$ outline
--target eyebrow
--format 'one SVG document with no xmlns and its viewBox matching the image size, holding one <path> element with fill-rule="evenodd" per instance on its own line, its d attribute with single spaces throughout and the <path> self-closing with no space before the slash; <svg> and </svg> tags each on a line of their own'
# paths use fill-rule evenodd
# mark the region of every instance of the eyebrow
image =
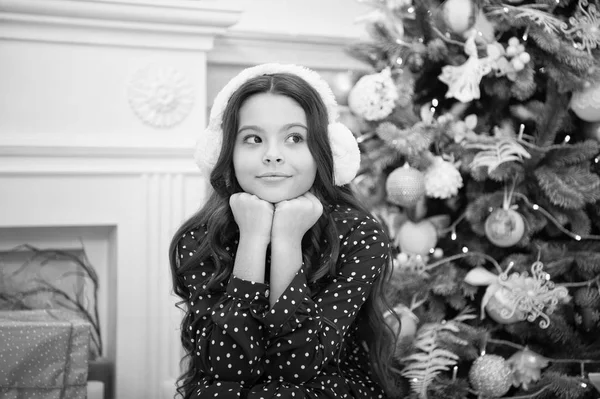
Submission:
<svg viewBox="0 0 600 399">
<path fill-rule="evenodd" d="M 245 130 L 254 130 L 260 132 L 264 132 L 264 129 L 259 126 L 255 125 L 245 125 L 238 129 L 238 134 Z M 304 130 L 308 130 L 307 126 L 301 123 L 291 123 L 284 125 L 280 130 L 280 132 L 287 130 L 293 127 L 300 127 L 306 129 Z"/>
</svg>

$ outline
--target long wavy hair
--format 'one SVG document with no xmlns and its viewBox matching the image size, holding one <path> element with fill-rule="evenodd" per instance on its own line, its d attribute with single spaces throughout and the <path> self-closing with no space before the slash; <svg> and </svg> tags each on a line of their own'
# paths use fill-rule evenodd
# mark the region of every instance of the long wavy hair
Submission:
<svg viewBox="0 0 600 399">
<path fill-rule="evenodd" d="M 348 186 L 338 186 L 334 185 L 333 157 L 327 131 L 329 123 L 325 105 L 315 89 L 298 76 L 291 74 L 278 73 L 256 77 L 248 80 L 231 96 L 224 112 L 222 126 L 224 136 L 220 155 L 209 178 L 213 189 L 205 205 L 184 223 L 175 234 L 171 242 L 169 253 L 174 292 L 183 300 L 177 305 L 186 304 L 183 309 L 186 313 L 181 326 L 181 338 L 186 354 L 182 360 L 185 369 L 177 382 L 177 393 L 187 399 L 193 390 L 193 384 L 200 378 L 190 355 L 194 352 L 193 336 L 190 327 L 192 319 L 188 304 L 190 293 L 184 282 L 183 276 L 196 267 L 203 259 L 211 259 L 215 266 L 215 270 L 206 283 L 206 290 L 215 289 L 230 276 L 235 259 L 225 250 L 237 238 L 238 230 L 228 201 L 232 194 L 243 191 L 236 179 L 233 166 L 233 150 L 239 123 L 239 110 L 247 99 L 256 94 L 267 93 L 287 96 L 299 104 L 307 116 L 308 131 L 307 144 L 317 166 L 317 172 L 312 191 L 323 204 L 323 214 L 317 222 L 305 235 L 302 241 L 303 260 L 307 266 L 309 285 L 316 287 L 323 277 L 335 275 L 340 246 L 337 229 L 329 205 L 345 205 L 368 212 L 357 200 Z M 374 284 L 370 295 L 358 316 L 365 328 L 362 332 L 369 349 L 371 360 L 371 368 L 382 387 L 389 393 L 393 387 L 391 364 L 395 344 L 393 336 L 382 316 L 384 309 L 389 309 L 382 292 L 391 272 L 387 264 L 383 274 Z M 199 242 L 195 254 L 180 264 L 177 255 L 178 242 L 185 232 L 204 227 L 208 230 Z"/>
</svg>

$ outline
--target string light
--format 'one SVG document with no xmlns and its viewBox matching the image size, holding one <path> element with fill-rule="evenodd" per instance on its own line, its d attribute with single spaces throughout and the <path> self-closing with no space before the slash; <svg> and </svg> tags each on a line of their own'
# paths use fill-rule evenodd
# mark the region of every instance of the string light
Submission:
<svg viewBox="0 0 600 399">
<path fill-rule="evenodd" d="M 469 250 L 468 247 L 464 246 L 462 249 L 462 252 L 466 254 L 466 252 L 467 254 Z"/>
<path fill-rule="evenodd" d="M 571 138 L 570 135 L 567 135 L 564 140 L 564 143 L 568 143 L 569 142 Z"/>
<path fill-rule="evenodd" d="M 577 241 L 581 241 L 582 239 L 591 240 L 600 240 L 600 235 L 584 235 L 584 236 L 576 234 L 569 230 L 563 227 L 563 225 L 546 210 L 537 204 L 532 204 L 529 200 L 524 194 L 518 193 L 514 193 L 514 196 L 520 198 L 529 206 L 534 210 L 540 212 L 549 220 L 561 231 Z"/>
<path fill-rule="evenodd" d="M 451 235 L 451 240 L 455 241 L 457 238 L 457 234 L 453 231 Z"/>
</svg>

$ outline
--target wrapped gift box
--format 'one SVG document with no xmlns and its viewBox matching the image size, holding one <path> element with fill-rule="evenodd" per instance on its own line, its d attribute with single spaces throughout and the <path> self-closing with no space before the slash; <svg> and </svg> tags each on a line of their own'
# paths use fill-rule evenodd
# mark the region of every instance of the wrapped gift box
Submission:
<svg viewBox="0 0 600 399">
<path fill-rule="evenodd" d="M 90 324 L 72 313 L 66 311 L 50 310 L 0 311 L 0 399 L 82 399 L 86 397 L 86 391 L 90 337 Z"/>
</svg>

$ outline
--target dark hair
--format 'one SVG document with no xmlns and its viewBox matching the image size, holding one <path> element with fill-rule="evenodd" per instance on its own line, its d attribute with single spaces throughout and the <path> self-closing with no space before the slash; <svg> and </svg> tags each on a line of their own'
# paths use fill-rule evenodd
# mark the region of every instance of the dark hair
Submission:
<svg viewBox="0 0 600 399">
<path fill-rule="evenodd" d="M 326 107 L 317 91 L 300 77 L 290 74 L 280 73 L 255 77 L 248 80 L 231 96 L 225 109 L 222 122 L 223 142 L 219 157 L 210 175 L 210 183 L 214 189 L 205 205 L 181 226 L 172 239 L 169 252 L 174 291 L 186 304 L 190 294 L 182 277 L 204 259 L 211 259 L 215 265 L 215 273 L 206 281 L 206 289 L 213 289 L 230 276 L 233 266 L 232 256 L 224 249 L 236 239 L 237 229 L 228 200 L 232 194 L 243 191 L 236 179 L 233 170 L 233 150 L 239 122 L 239 110 L 247 99 L 256 94 L 265 93 L 283 95 L 292 99 L 302 107 L 307 117 L 308 131 L 307 144 L 317 166 L 317 172 L 312 191 L 323 204 L 324 211 L 320 219 L 305 235 L 302 242 L 303 260 L 307 267 L 309 284 L 314 283 L 326 275 L 335 275 L 340 246 L 337 229 L 329 205 L 345 205 L 367 212 L 355 198 L 348 186 L 339 187 L 334 184 L 333 157 L 327 131 L 329 122 Z M 373 286 L 370 296 L 360 312 L 369 331 L 365 334 L 370 350 L 372 370 L 386 391 L 390 391 L 392 384 L 390 365 L 395 343 L 382 316 L 383 310 L 390 307 L 384 303 L 383 287 L 389 276 L 389 268 L 386 264 L 386 270 Z M 178 242 L 184 233 L 206 226 L 207 232 L 200 242 L 195 254 L 182 264 L 178 264 L 177 253 Z M 177 391 L 185 398 L 189 397 L 197 372 L 193 361 L 187 361 L 187 368 L 179 378 Z M 182 361 L 186 360 L 194 350 L 190 331 L 191 315 L 188 309 L 184 309 L 187 313 L 182 322 L 181 339 L 187 354 Z"/>
</svg>

